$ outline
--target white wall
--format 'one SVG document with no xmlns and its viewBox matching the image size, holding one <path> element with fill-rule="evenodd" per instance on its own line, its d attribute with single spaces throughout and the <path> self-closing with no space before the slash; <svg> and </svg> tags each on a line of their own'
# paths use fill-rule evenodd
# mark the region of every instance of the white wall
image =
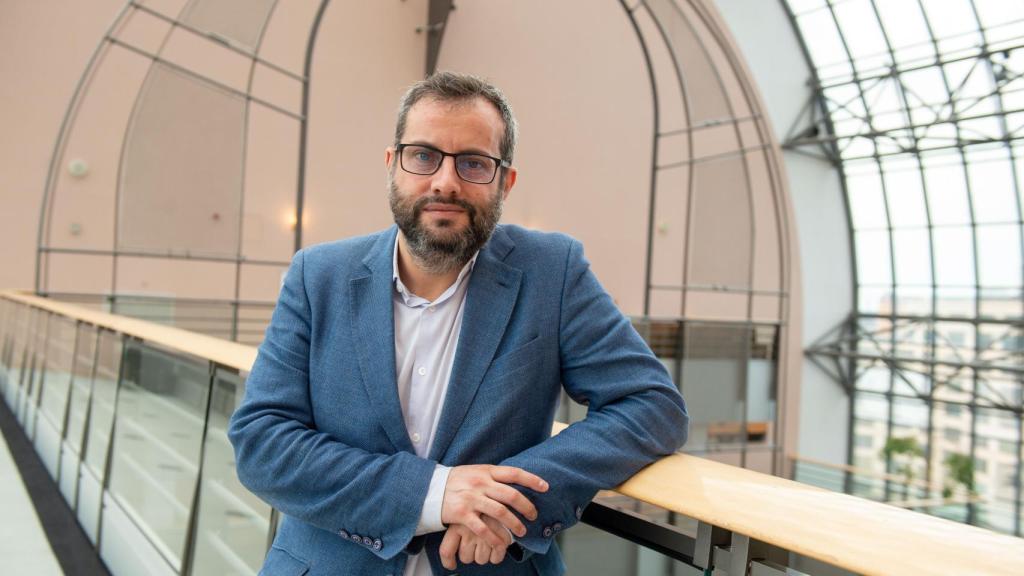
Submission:
<svg viewBox="0 0 1024 576">
<path fill-rule="evenodd" d="M 839 174 L 829 162 L 787 150 L 784 154 L 796 221 L 803 286 L 803 342 L 805 347 L 841 322 L 853 309 L 853 285 L 848 228 Z M 757 83 L 778 139 L 783 141 L 811 96 L 810 73 L 794 31 L 782 6 L 782 1 L 714 0 L 740 48 Z M 838 383 L 805 359 L 802 370 L 799 445 L 798 451 L 801 455 L 845 464 L 849 414 L 848 398 Z"/>
</svg>

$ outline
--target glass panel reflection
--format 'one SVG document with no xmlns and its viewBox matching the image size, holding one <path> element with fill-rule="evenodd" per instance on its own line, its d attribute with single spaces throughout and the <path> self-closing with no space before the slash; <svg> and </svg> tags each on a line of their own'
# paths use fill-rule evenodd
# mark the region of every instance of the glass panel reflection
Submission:
<svg viewBox="0 0 1024 576">
<path fill-rule="evenodd" d="M 40 414 L 46 419 L 48 424 L 59 431 L 63 430 L 65 409 L 66 409 L 74 358 L 76 326 L 73 321 L 57 316 L 51 316 L 48 327 L 49 335 L 47 344 L 40 402 Z"/>
<path fill-rule="evenodd" d="M 212 391 L 205 443 L 199 499 L 198 518 L 191 575 L 195 576 L 254 575 L 258 572 L 265 553 L 269 534 L 271 509 L 241 485 L 237 478 L 233 450 L 227 438 L 228 420 L 244 395 L 244 381 L 240 376 L 218 369 Z"/>
<path fill-rule="evenodd" d="M 93 373 L 96 358 L 97 330 L 93 327 L 82 323 L 78 329 L 77 345 L 71 384 L 67 423 L 65 439 L 68 446 L 76 455 L 81 453 L 92 385 Z"/>
<path fill-rule="evenodd" d="M 115 431 L 110 476 L 109 491 L 173 567 L 180 570 L 196 485 L 209 382 L 209 365 L 134 342 L 129 344 L 125 354 L 120 389 L 117 397 Z"/>
<path fill-rule="evenodd" d="M 104 330 L 99 335 L 95 374 L 89 408 L 89 418 L 84 459 L 85 464 L 96 478 L 102 483 L 105 476 L 117 390 L 117 386 L 122 354 L 122 338 L 115 333 Z"/>
</svg>

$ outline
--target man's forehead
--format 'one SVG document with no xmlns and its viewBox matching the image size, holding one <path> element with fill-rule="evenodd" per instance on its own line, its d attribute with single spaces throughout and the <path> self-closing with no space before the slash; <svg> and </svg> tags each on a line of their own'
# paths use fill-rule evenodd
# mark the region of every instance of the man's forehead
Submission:
<svg viewBox="0 0 1024 576">
<path fill-rule="evenodd" d="M 490 154 L 498 154 L 505 126 L 500 113 L 493 103 L 481 96 L 473 96 L 466 98 L 445 99 L 429 96 L 416 102 L 410 110 L 402 139 L 408 140 L 416 139 L 439 146 L 447 146 L 447 142 L 433 140 L 443 134 L 476 140 L 475 142 L 459 142 L 463 145 L 475 150 L 485 146 L 489 150 L 478 150 Z"/>
</svg>

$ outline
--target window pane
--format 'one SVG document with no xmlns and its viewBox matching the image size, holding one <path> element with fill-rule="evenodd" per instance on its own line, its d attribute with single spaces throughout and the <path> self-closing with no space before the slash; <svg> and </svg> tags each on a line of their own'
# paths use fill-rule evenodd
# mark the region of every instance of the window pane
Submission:
<svg viewBox="0 0 1024 576">
<path fill-rule="evenodd" d="M 966 182 L 962 165 L 958 157 L 946 154 L 939 156 L 925 157 L 925 179 L 928 198 L 933 224 L 937 225 L 958 224 L 969 224 L 971 220 L 967 197 Z"/>
<path fill-rule="evenodd" d="M 893 238 L 895 253 L 895 269 L 897 277 L 897 284 L 904 285 L 928 285 L 932 284 L 931 263 L 931 245 L 927 229 L 915 229 L 913 230 L 897 230 L 893 232 Z"/>
<path fill-rule="evenodd" d="M 858 231 L 855 235 L 859 282 L 863 284 L 887 284 L 892 281 L 891 258 L 889 242 L 889 233 L 885 230 Z"/>
<path fill-rule="evenodd" d="M 936 279 L 937 284 L 949 286 L 969 286 L 974 284 L 974 242 L 971 227 L 951 227 L 949 228 L 936 228 L 933 232 L 935 251 Z"/>
<path fill-rule="evenodd" d="M 928 225 L 928 220 L 920 168 L 916 162 L 896 161 L 885 162 L 885 181 L 889 212 L 893 227 L 897 228 L 906 227 L 922 227 Z"/>
</svg>

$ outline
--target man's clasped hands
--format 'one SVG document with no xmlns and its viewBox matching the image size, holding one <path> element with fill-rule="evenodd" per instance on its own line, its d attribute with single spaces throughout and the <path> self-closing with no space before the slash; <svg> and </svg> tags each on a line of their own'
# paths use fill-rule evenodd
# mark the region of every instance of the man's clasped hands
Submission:
<svg viewBox="0 0 1024 576">
<path fill-rule="evenodd" d="M 488 465 L 465 465 L 451 468 L 445 487 L 441 515 L 442 522 L 448 527 L 440 547 L 440 555 L 443 566 L 453 571 L 456 567 L 456 559 L 464 564 L 497 564 L 503 561 L 508 548 L 512 543 L 512 534 L 518 537 L 526 536 L 526 527 L 513 512 L 514 510 L 530 521 L 537 519 L 537 509 L 529 499 L 510 485 L 514 484 L 539 492 L 547 492 L 548 484 L 538 476 L 516 467 Z"/>
</svg>

